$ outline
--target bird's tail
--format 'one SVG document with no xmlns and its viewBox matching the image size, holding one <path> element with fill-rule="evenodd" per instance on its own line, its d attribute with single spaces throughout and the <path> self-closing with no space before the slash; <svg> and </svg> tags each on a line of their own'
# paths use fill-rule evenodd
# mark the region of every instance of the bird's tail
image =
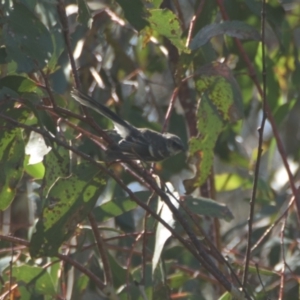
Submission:
<svg viewBox="0 0 300 300">
<path fill-rule="evenodd" d="M 76 89 L 72 89 L 71 95 L 76 101 L 85 106 L 88 107 L 101 114 L 112 121 L 116 124 L 120 125 L 127 129 L 130 129 L 130 125 L 107 107 L 104 105 L 98 102 L 91 97 L 83 93 Z"/>
</svg>

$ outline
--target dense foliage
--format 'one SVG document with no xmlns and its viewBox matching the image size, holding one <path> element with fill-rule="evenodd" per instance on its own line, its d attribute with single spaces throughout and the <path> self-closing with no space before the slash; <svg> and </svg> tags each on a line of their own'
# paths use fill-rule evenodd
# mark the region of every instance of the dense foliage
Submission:
<svg viewBox="0 0 300 300">
<path fill-rule="evenodd" d="M 178 0 L 52 1 L 1 1 L 0 61 L 0 208 L 1 212 L 0 259 L 1 299 L 286 299 L 299 299 L 299 235 L 300 201 L 297 183 L 299 179 L 300 101 L 300 5 L 298 1 L 210 0 Z M 114 142 L 112 121 L 81 105 L 70 96 L 73 86 L 105 105 L 136 127 L 179 135 L 188 149 L 184 152 L 156 164 L 123 160 L 108 162 L 104 151 Z"/>
</svg>

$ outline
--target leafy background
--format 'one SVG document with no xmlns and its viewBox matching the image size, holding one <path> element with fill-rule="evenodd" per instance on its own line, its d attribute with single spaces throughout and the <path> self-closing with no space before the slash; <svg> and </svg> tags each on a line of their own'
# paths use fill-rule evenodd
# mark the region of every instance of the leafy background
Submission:
<svg viewBox="0 0 300 300">
<path fill-rule="evenodd" d="M 260 1 L 156 0 L 76 1 L 25 1 L 13 2 L 1 0 L 0 64 L 0 207 L 1 211 L 0 260 L 1 296 L 15 299 L 171 299 L 299 299 L 299 231 L 300 201 L 298 193 L 299 157 L 300 7 L 299 1 Z M 137 127 L 146 127 L 179 135 L 187 145 L 189 151 L 152 166 L 152 177 L 150 165 L 131 162 L 105 164 L 106 129 L 112 129 L 111 122 L 89 110 L 80 108 L 69 94 L 73 86 L 81 89 L 109 107 Z"/>
</svg>

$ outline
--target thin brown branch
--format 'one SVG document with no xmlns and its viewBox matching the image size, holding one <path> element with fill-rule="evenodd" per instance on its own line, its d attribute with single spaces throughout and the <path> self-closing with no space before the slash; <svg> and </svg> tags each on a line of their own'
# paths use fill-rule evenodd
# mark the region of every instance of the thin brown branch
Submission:
<svg viewBox="0 0 300 300">
<path fill-rule="evenodd" d="M 71 66 L 72 72 L 75 82 L 75 84 L 76 88 L 80 90 L 81 86 L 81 84 L 78 75 L 76 71 L 76 65 L 72 49 L 70 35 L 69 31 L 68 20 L 66 14 L 64 1 L 62 0 L 57 0 L 57 9 L 61 24 L 65 42 L 66 44 L 67 51 L 69 58 Z"/>
<path fill-rule="evenodd" d="M 287 207 L 284 211 L 273 223 L 267 230 L 265 230 L 263 234 L 253 246 L 251 249 L 251 253 L 258 247 L 274 228 L 285 216 L 294 203 L 295 197 L 293 196 L 290 201 Z"/>
<path fill-rule="evenodd" d="M 285 273 L 287 262 L 286 264 L 285 253 L 285 242 L 284 242 L 286 222 L 287 218 L 287 212 L 284 217 L 281 229 L 280 235 L 280 239 L 282 255 L 282 268 L 280 274 L 280 284 L 279 295 L 278 299 L 281 300 L 285 299 L 284 298 L 285 276 L 286 277 Z"/>
<path fill-rule="evenodd" d="M 139 242 L 143 235 L 143 233 L 140 233 L 135 239 L 135 240 L 132 244 L 130 248 L 128 256 L 126 262 L 126 285 L 129 286 L 130 273 L 131 267 L 132 258 L 134 253 L 134 249 L 135 249 L 137 243 Z M 127 297 L 127 299 L 130 299 L 130 296 L 128 292 Z"/>
<path fill-rule="evenodd" d="M 263 142 L 263 138 L 265 123 L 267 118 L 266 103 L 267 105 L 266 92 L 266 66 L 265 43 L 265 21 L 266 17 L 265 6 L 265 0 L 262 0 L 262 9 L 261 16 L 262 20 L 261 24 L 262 44 L 262 76 L 263 80 L 262 85 L 262 92 L 263 114 L 260 127 L 258 130 L 259 135 L 258 144 L 258 150 L 256 160 L 254 175 L 254 180 L 253 184 L 251 197 L 250 202 L 250 209 L 248 221 L 248 235 L 246 252 L 245 259 L 245 266 L 243 276 L 243 287 L 245 288 L 247 284 L 250 259 L 251 249 L 251 243 L 253 231 L 254 210 L 256 201 L 256 195 L 259 175 L 260 165 L 263 150 L 262 148 Z"/>
<path fill-rule="evenodd" d="M 190 23 L 188 34 L 188 36 L 186 42 L 186 47 L 189 47 L 193 32 L 196 22 L 200 15 L 203 9 L 204 3 L 205 5 L 205 0 L 201 0 L 201 1 L 197 9 L 195 14 L 194 14 Z"/>
<path fill-rule="evenodd" d="M 105 277 L 105 284 L 109 286 L 113 286 L 113 282 L 111 270 L 109 262 L 106 248 L 106 244 L 103 238 L 102 237 L 101 232 L 98 228 L 97 223 L 93 214 L 89 213 L 88 217 L 96 242 L 97 247 L 100 255 L 103 267 L 103 269 Z"/>
<path fill-rule="evenodd" d="M 168 125 L 171 115 L 171 113 L 173 109 L 178 93 L 179 88 L 175 88 L 172 94 L 171 98 L 169 102 L 169 104 L 165 117 L 164 123 L 163 125 L 162 132 L 166 132 L 167 130 Z"/>
<path fill-rule="evenodd" d="M 42 71 L 44 70 L 40 70 L 40 72 L 43 78 L 45 86 L 45 88 L 49 96 L 50 101 L 52 105 L 53 106 L 51 107 L 55 109 L 57 105 L 56 104 L 51 88 L 49 83 L 48 76 Z"/>
</svg>

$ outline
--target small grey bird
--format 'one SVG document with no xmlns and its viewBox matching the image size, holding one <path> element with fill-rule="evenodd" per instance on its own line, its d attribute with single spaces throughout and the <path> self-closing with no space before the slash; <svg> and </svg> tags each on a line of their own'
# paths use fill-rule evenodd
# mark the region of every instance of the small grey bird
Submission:
<svg viewBox="0 0 300 300">
<path fill-rule="evenodd" d="M 112 121 L 116 131 L 120 137 L 117 145 L 108 146 L 107 155 L 107 160 L 111 161 L 119 159 L 136 160 L 140 160 L 148 162 L 153 162 L 160 161 L 175 155 L 180 152 L 185 150 L 185 147 L 181 139 L 176 135 L 169 133 L 161 133 L 145 128 L 137 128 L 121 118 L 107 107 L 91 98 L 91 97 L 75 89 L 74 88 L 70 95 L 81 104 L 94 110 Z"/>
</svg>

